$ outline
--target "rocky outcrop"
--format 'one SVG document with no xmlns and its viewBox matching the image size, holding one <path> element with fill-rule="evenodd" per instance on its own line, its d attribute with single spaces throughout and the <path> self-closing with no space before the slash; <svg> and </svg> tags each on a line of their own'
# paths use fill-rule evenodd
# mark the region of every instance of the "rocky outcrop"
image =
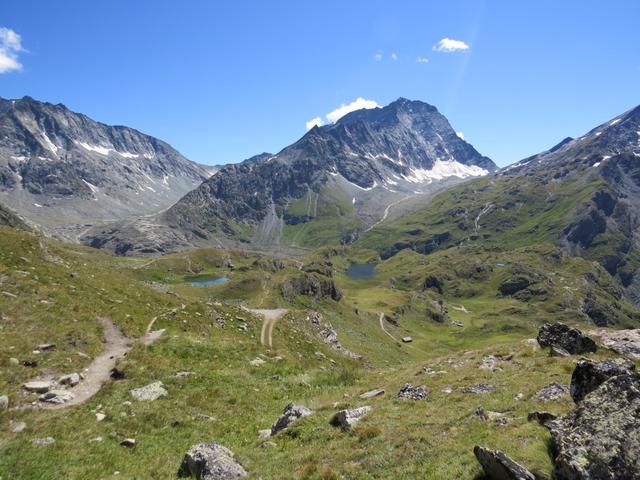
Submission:
<svg viewBox="0 0 640 480">
<path fill-rule="evenodd" d="M 570 393 L 575 402 L 579 402 L 587 395 L 596 389 L 603 383 L 610 378 L 619 375 L 632 374 L 635 370 L 635 364 L 628 360 L 616 359 L 597 362 L 586 360 L 579 360 L 573 372 L 570 387 Z"/>
<path fill-rule="evenodd" d="M 323 299 L 330 299 L 338 301 L 342 298 L 342 291 L 333 280 L 327 277 L 313 273 L 306 273 L 302 274 L 291 275 L 284 280 L 280 286 L 281 293 L 286 300 L 293 301 L 300 295 L 308 296 L 316 301 Z"/>
<path fill-rule="evenodd" d="M 556 454 L 554 470 L 554 479 L 559 480 L 626 480 L 640 478 L 640 414 L 640 373 L 618 375 L 610 378 L 583 398 L 574 411 L 548 424 L 551 428 L 552 442 Z"/>
<path fill-rule="evenodd" d="M 555 323 L 546 323 L 540 328 L 537 339 L 539 343 L 542 347 L 549 347 L 554 346 L 562 348 L 571 354 L 580 354 L 597 351 L 597 347 L 594 341 L 579 330 L 562 323 L 557 322 Z"/>
<path fill-rule="evenodd" d="M 139 388 L 131 390 L 130 393 L 136 400 L 141 401 L 152 401 L 167 396 L 168 392 L 162 382 L 158 381 Z"/>
<path fill-rule="evenodd" d="M 423 400 L 427 398 L 428 392 L 425 386 L 414 386 L 410 383 L 406 383 L 401 389 L 398 394 L 398 398 L 405 399 L 414 400 L 412 401 Z"/>
<path fill-rule="evenodd" d="M 247 473 L 243 467 L 235 460 L 233 452 L 223 446 L 216 443 L 205 443 L 192 446 L 187 452 L 178 471 L 178 477 L 190 477 L 199 480 L 232 480 L 246 477 Z"/>
<path fill-rule="evenodd" d="M 342 428 L 344 430 L 348 430 L 352 428 L 356 423 L 360 421 L 363 416 L 372 410 L 372 407 L 368 406 L 364 406 L 355 409 L 349 410 L 342 410 L 338 412 L 334 415 L 330 421 L 331 425 Z"/>
<path fill-rule="evenodd" d="M 271 427 L 271 436 L 275 435 L 279 432 L 289 427 L 293 423 L 301 418 L 312 415 L 314 412 L 310 409 L 304 406 L 291 403 L 289 403 L 285 408 L 282 414 Z"/>
<path fill-rule="evenodd" d="M 494 451 L 478 446 L 474 446 L 474 454 L 485 472 L 486 476 L 489 480 L 536 480 L 534 475 L 521 465 L 510 459 L 507 455 L 500 451 Z"/>
<path fill-rule="evenodd" d="M 593 337 L 600 340 L 602 346 L 619 354 L 635 360 L 640 360 L 640 329 L 624 330 L 619 330 L 600 329 L 589 332 Z"/>
</svg>

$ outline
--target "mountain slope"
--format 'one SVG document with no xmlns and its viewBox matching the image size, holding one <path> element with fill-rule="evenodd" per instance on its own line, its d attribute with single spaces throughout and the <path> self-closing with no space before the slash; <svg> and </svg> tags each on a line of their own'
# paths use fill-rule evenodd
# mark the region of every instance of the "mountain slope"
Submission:
<svg viewBox="0 0 640 480">
<path fill-rule="evenodd" d="M 16 100 L 0 99 L 0 178 L 0 199 L 27 218 L 62 236 L 74 237 L 79 224 L 93 224 L 103 221 L 156 212 L 166 208 L 209 176 L 206 168 L 188 160 L 166 143 L 127 127 L 103 125 L 81 114 L 72 112 L 64 106 L 40 102 L 28 97 Z"/>
<path fill-rule="evenodd" d="M 356 245 L 377 250 L 386 258 L 407 247 L 423 254 L 457 245 L 478 244 L 488 248 L 508 249 L 549 242 L 562 246 L 565 252 L 599 262 L 617 279 L 628 295 L 636 304 L 640 303 L 640 195 L 640 108 L 635 108 L 594 129 L 579 139 L 567 139 L 558 146 L 505 168 L 493 176 L 473 181 L 440 194 L 425 209 L 389 224 L 380 226 L 363 235 Z"/>
<path fill-rule="evenodd" d="M 459 137 L 435 107 L 422 102 L 399 99 L 386 107 L 352 112 L 331 125 L 313 128 L 298 141 L 275 155 L 261 155 L 251 161 L 225 167 L 162 214 L 149 221 L 147 227 L 130 223 L 89 233 L 86 242 L 118 251 L 125 244 L 143 243 L 150 248 L 160 240 L 160 250 L 219 242 L 240 241 L 263 247 L 267 245 L 312 246 L 348 241 L 388 216 L 390 208 L 400 203 L 415 209 L 415 202 L 422 203 L 425 195 L 469 177 L 485 175 L 496 169 L 496 165 Z M 126 232 L 132 229 L 145 234 L 132 237 Z"/>
</svg>

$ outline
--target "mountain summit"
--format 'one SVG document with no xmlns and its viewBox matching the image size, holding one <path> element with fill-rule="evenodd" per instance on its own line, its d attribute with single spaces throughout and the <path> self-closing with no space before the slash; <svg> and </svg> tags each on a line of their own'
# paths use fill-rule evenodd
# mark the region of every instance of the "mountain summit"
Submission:
<svg viewBox="0 0 640 480">
<path fill-rule="evenodd" d="M 166 208 L 209 176 L 207 168 L 188 160 L 166 143 L 127 127 L 106 125 L 95 121 L 84 115 L 72 112 L 63 105 L 40 102 L 30 97 L 11 100 L 0 98 L 0 152 L 0 199 L 21 214 L 54 233 L 74 238 L 78 229 L 86 229 L 85 224 L 156 212 Z"/>
<path fill-rule="evenodd" d="M 317 246 L 329 241 L 350 241 L 363 231 L 397 212 L 409 211 L 424 201 L 424 196 L 465 178 L 485 175 L 497 169 L 496 165 L 458 136 L 445 117 L 429 104 L 401 98 L 385 107 L 351 112 L 330 125 L 312 128 L 301 139 L 274 155 L 258 156 L 257 160 L 225 167 L 154 220 L 152 224 L 168 226 L 170 240 L 156 246 L 160 251 L 195 244 L 243 242 L 255 245 Z M 111 228 L 90 232 L 87 241 L 93 245 L 117 250 L 133 225 L 129 222 L 124 230 Z M 138 238 L 125 240 L 126 245 L 134 245 L 142 240 Z M 154 242 L 163 236 L 153 231 Z"/>
</svg>

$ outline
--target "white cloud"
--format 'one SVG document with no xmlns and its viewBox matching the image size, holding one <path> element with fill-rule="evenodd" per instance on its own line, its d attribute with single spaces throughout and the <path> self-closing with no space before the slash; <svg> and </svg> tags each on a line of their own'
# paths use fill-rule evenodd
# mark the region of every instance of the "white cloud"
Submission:
<svg viewBox="0 0 640 480">
<path fill-rule="evenodd" d="M 457 132 L 456 131 L 456 135 L 463 140 L 465 140 L 464 133 L 461 131 Z"/>
<path fill-rule="evenodd" d="M 376 62 L 377 60 L 377 62 L 382 60 L 382 54 L 380 53 L 375 53 L 373 57 Z"/>
<path fill-rule="evenodd" d="M 0 27 L 0 73 L 5 73 L 13 71 L 18 71 L 22 69 L 22 65 L 18 59 L 18 54 L 24 50 L 21 44 L 21 36 L 12 30 L 4 27 Z"/>
<path fill-rule="evenodd" d="M 367 100 L 359 96 L 356 100 L 348 104 L 343 104 L 339 107 L 332 111 L 326 114 L 326 119 L 331 123 L 335 123 L 339 119 L 345 115 L 351 112 L 362 109 L 371 109 L 379 107 L 378 103 L 372 100 Z"/>
<path fill-rule="evenodd" d="M 425 64 L 429 62 L 429 59 L 425 57 L 419 57 L 415 60 L 419 63 L 425 63 Z"/>
<path fill-rule="evenodd" d="M 306 122 L 306 129 L 307 131 L 311 129 L 315 126 L 322 126 L 323 122 L 321 118 L 320 117 L 316 117 Z"/>
<path fill-rule="evenodd" d="M 464 51 L 470 48 L 464 41 L 447 38 L 442 38 L 433 48 L 434 51 L 443 52 L 447 52 Z"/>
<path fill-rule="evenodd" d="M 395 61 L 398 59 L 398 56 L 395 52 L 391 54 L 391 59 Z"/>
</svg>

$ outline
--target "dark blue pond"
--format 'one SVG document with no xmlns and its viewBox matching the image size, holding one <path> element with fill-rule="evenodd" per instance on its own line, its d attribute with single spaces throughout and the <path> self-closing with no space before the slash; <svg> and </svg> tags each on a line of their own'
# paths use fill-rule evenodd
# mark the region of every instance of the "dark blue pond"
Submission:
<svg viewBox="0 0 640 480">
<path fill-rule="evenodd" d="M 374 263 L 367 263 L 365 264 L 351 264 L 349 268 L 346 273 L 349 278 L 357 280 L 365 280 L 373 278 L 375 276 L 376 264 Z"/>
<path fill-rule="evenodd" d="M 189 276 L 185 277 L 185 281 L 189 283 L 193 286 L 204 286 L 217 285 L 225 283 L 228 281 L 228 277 L 216 275 L 204 274 L 206 275 L 197 275 Z"/>
</svg>

